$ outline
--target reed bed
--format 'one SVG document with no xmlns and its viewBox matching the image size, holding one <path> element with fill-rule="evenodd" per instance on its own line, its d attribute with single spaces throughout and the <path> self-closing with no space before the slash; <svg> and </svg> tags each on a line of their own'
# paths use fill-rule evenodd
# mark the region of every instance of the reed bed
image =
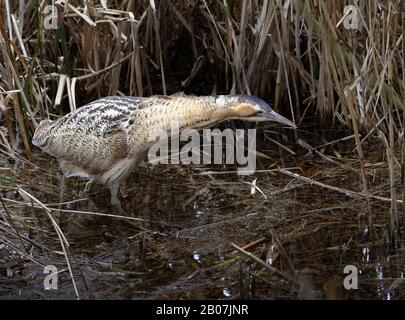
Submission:
<svg viewBox="0 0 405 320">
<path fill-rule="evenodd" d="M 19 173 L 20 168 L 38 173 L 51 180 L 57 175 L 54 171 L 39 167 L 30 140 L 39 121 L 44 118 L 55 119 L 96 98 L 109 95 L 149 96 L 155 94 L 169 94 L 182 91 L 188 94 L 253 94 L 271 102 L 275 109 L 294 120 L 299 128 L 295 137 L 295 147 L 280 146 L 291 153 L 298 147 L 338 168 L 325 176 L 353 174 L 356 183 L 347 188 L 326 182 L 308 174 L 300 167 L 277 169 L 278 175 L 355 199 L 355 207 L 361 209 L 361 223 L 367 225 L 367 240 L 381 245 L 381 228 L 387 221 L 390 250 L 400 248 L 405 220 L 405 42 L 405 4 L 399 0 L 382 1 L 363 0 L 354 5 L 352 1 L 303 0 L 240 0 L 94 1 L 32 1 L 0 0 L 0 182 L 7 229 L 1 224 L 0 239 L 26 259 L 32 259 L 32 255 L 23 251 L 29 237 L 17 234 L 22 225 L 13 226 L 12 221 L 17 219 L 31 230 L 37 229 L 58 238 L 66 267 L 76 296 L 80 290 L 76 285 L 81 275 L 70 268 L 75 258 L 55 216 L 80 199 L 69 199 L 70 204 L 65 204 L 58 193 L 59 186 L 41 185 L 41 193 L 58 205 L 54 208 L 35 196 L 38 186 L 30 186 Z M 22 206 L 45 212 L 54 229 L 48 230 L 16 217 L 12 210 Z M 301 137 L 316 124 L 318 129 L 335 130 L 344 128 L 347 133 L 344 138 L 337 135 L 313 147 Z M 271 242 L 279 248 L 292 241 L 287 228 L 263 235 L 246 235 L 254 244 Z M 298 222 L 308 219 L 317 226 L 304 232 L 297 224 L 294 237 L 297 241 L 330 225 L 343 223 L 341 219 L 331 222 L 327 216 L 316 213 L 321 222 L 316 222 L 306 213 Z M 367 158 L 369 145 L 380 150 L 384 181 L 376 185 L 373 166 Z M 352 140 L 356 156 L 346 157 L 344 162 L 334 148 L 333 155 L 323 151 L 331 147 Z M 260 258 L 250 256 L 244 251 L 252 247 L 240 238 L 229 236 L 237 253 L 261 265 Z M 294 269 L 289 261 L 290 251 L 281 250 L 283 264 L 275 266 L 282 276 Z M 344 10 L 350 4 L 357 14 L 358 26 L 354 29 L 347 28 L 348 13 Z M 287 289 L 282 285 L 274 288 L 276 297 L 283 297 L 296 290 L 293 280 Z M 280 189 L 263 191 L 276 195 L 296 189 L 295 184 L 287 184 Z M 389 211 L 383 218 L 376 213 L 376 203 Z M 346 238 L 342 228 L 331 246 Z M 270 279 L 261 277 L 262 269 L 259 274 L 260 282 L 269 284 Z M 9 192 L 17 194 L 20 202 L 8 196 Z M 153 225 L 154 233 L 167 227 Z M 323 254 L 314 250 L 314 262 Z M 301 263 L 309 258 L 297 254 Z M 361 235 L 350 226 L 355 238 Z M 352 214 L 347 213 L 346 218 L 355 219 Z M 23 247 L 12 245 L 18 241 Z"/>
<path fill-rule="evenodd" d="M 356 8 L 359 22 L 358 30 L 344 28 L 344 8 L 351 1 L 197 1 L 193 0 L 175 1 L 68 1 L 54 6 L 58 18 L 50 19 L 50 1 L 36 1 L 28 2 L 4 0 L 0 8 L 1 26 L 0 32 L 1 54 L 0 58 L 2 122 L 5 128 L 3 140 L 15 148 L 23 141 L 26 154 L 30 154 L 29 136 L 40 118 L 61 115 L 97 97 L 120 94 L 137 95 L 168 94 L 179 91 L 210 94 L 221 93 L 244 93 L 253 94 L 274 102 L 275 108 L 291 115 L 299 123 L 309 111 L 314 111 L 325 121 L 332 119 L 350 127 L 356 123 L 358 127 L 387 134 L 391 126 L 395 137 L 403 131 L 402 111 L 404 104 L 404 73 L 403 8 L 400 1 L 362 1 Z"/>
</svg>

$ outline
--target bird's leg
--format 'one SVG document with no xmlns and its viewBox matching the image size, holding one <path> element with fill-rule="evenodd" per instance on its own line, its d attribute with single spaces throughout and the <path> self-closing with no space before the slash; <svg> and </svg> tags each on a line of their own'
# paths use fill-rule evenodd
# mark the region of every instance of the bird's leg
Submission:
<svg viewBox="0 0 405 320">
<path fill-rule="evenodd" d="M 115 182 L 110 186 L 111 196 L 111 202 L 112 206 L 113 206 L 122 211 L 121 203 L 118 197 L 118 193 L 120 185 L 120 183 L 119 182 Z"/>
<path fill-rule="evenodd" d="M 94 182 L 95 180 L 93 177 L 91 180 L 87 182 L 84 189 L 80 192 L 80 196 L 87 196 L 91 186 Z"/>
<path fill-rule="evenodd" d="M 83 191 L 87 194 L 90 190 L 91 185 L 94 183 L 94 178 L 91 179 L 91 180 L 87 182 Z"/>
</svg>

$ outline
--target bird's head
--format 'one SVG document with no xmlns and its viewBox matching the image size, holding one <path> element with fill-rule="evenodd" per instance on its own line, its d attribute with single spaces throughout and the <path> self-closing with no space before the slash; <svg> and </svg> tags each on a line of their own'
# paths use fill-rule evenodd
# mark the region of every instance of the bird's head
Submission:
<svg viewBox="0 0 405 320">
<path fill-rule="evenodd" d="M 46 145 L 49 138 L 49 130 L 53 123 L 53 121 L 47 119 L 41 121 L 35 131 L 32 140 L 33 145 L 37 146 L 38 147 L 43 147 Z"/>
<path fill-rule="evenodd" d="M 216 96 L 215 102 L 219 107 L 223 108 L 227 118 L 232 119 L 239 119 L 243 120 L 259 122 L 266 121 L 273 121 L 285 125 L 289 127 L 296 128 L 295 124 L 286 118 L 282 116 L 276 112 L 263 100 L 259 98 L 254 96 L 242 95 L 236 96 Z"/>
</svg>

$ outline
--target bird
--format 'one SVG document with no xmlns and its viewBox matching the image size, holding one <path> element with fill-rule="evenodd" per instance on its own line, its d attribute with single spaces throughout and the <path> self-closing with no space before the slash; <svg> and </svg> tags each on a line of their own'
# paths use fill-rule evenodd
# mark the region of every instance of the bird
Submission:
<svg viewBox="0 0 405 320">
<path fill-rule="evenodd" d="M 140 164 L 153 144 L 147 137 L 152 130 L 161 130 L 169 132 L 172 123 L 176 122 L 180 131 L 187 129 L 205 128 L 224 121 L 236 119 L 259 122 L 264 121 L 274 121 L 293 128 L 297 128 L 294 123 L 277 113 L 263 100 L 255 96 L 239 95 L 192 96 L 181 93 L 168 96 L 135 97 L 127 96 L 113 96 L 100 98 L 81 107 L 56 120 L 45 119 L 40 122 L 35 131 L 32 140 L 33 144 L 57 159 L 60 167 L 65 177 L 78 176 L 89 180 L 86 184 L 83 192 L 87 193 L 93 183 L 98 182 L 111 190 L 111 204 L 116 207 L 121 208 L 121 203 L 118 196 L 120 184 L 124 181 L 135 167 Z"/>
</svg>

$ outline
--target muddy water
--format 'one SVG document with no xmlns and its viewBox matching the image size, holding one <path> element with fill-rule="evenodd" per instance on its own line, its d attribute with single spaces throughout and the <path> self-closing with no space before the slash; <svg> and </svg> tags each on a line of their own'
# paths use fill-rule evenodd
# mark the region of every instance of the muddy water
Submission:
<svg viewBox="0 0 405 320">
<path fill-rule="evenodd" d="M 405 268 L 405 254 L 400 236 L 393 245 L 389 240 L 390 202 L 372 201 L 370 210 L 373 218 L 372 230 L 367 223 L 368 208 L 364 200 L 313 185 L 270 170 L 281 167 L 329 185 L 360 192 L 362 188 L 357 158 L 352 139 L 310 151 L 295 142 L 291 133 L 271 130 L 266 135 L 288 147 L 294 154 L 264 139 L 257 147 L 264 156 L 258 158 L 258 169 L 269 170 L 245 177 L 220 172 L 236 169 L 228 166 L 157 166 L 153 168 L 141 168 L 132 174 L 120 191 L 125 213 L 115 211 L 109 204 L 109 192 L 96 185 L 87 198 L 79 199 L 85 181 L 61 178 L 56 161 L 37 151 L 32 162 L 40 168 L 4 158 L 4 168 L 13 168 L 4 174 L 2 184 L 6 187 L 19 187 L 38 199 L 47 207 L 55 209 L 52 214 L 70 245 L 68 256 L 79 298 L 128 299 L 179 298 L 207 299 L 316 299 L 404 299 L 403 279 Z M 0 244 L 0 298 L 61 299 L 75 299 L 76 295 L 63 250 L 50 218 L 43 208 L 34 208 L 30 199 L 13 189 L 2 189 L 5 207 L 1 207 Z M 372 143 L 366 144 L 367 173 L 371 191 L 375 196 L 390 197 L 387 170 L 382 152 Z M 314 134 L 304 128 L 299 135 L 313 147 L 349 134 L 324 132 Z M 243 247 L 293 280 L 288 281 L 234 250 L 230 243 Z M 44 290 L 44 268 L 52 264 L 59 271 L 56 290 Z M 343 287 L 346 266 L 358 272 L 358 289 L 347 290 Z M 256 178 L 259 191 L 251 195 L 251 182 Z M 206 171 L 218 171 L 207 176 Z"/>
</svg>

